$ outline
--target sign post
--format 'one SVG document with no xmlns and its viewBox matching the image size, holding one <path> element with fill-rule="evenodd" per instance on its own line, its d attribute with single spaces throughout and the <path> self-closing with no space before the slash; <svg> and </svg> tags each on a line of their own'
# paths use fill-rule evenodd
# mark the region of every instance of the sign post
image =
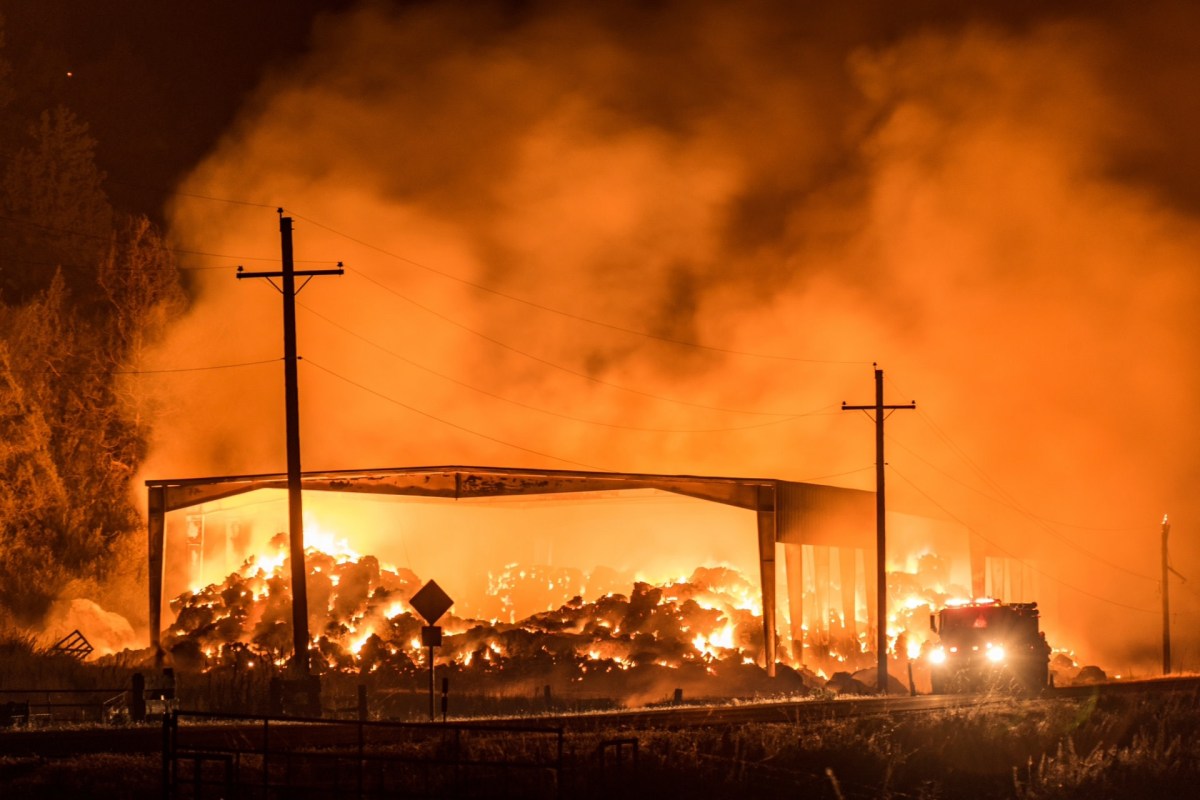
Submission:
<svg viewBox="0 0 1200 800">
<path fill-rule="evenodd" d="M 429 718 L 431 722 L 435 721 L 435 706 L 436 700 L 434 658 L 434 649 L 442 644 L 442 628 L 435 624 L 453 604 L 453 600 L 431 579 L 410 599 L 409 603 L 428 624 L 422 627 L 422 644 L 428 648 L 429 678 Z"/>
</svg>

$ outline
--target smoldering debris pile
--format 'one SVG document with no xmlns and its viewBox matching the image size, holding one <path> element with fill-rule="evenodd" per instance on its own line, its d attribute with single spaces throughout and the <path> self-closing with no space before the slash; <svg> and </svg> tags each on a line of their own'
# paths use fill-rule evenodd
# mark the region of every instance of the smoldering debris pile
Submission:
<svg viewBox="0 0 1200 800">
<path fill-rule="evenodd" d="M 501 691 L 552 685 L 577 695 L 651 699 L 681 688 L 691 697 L 804 692 L 821 684 L 816 676 L 780 665 L 778 678 L 769 680 L 761 667 L 762 629 L 755 588 L 733 569 L 698 568 L 685 580 L 659 586 L 636 581 L 628 593 L 606 592 L 589 601 L 578 595 L 556 608 L 512 621 L 468 619 L 451 614 L 439 621 L 446 633 L 436 653 L 437 667 L 460 687 Z M 311 549 L 307 552 L 309 627 L 314 643 L 311 665 L 315 672 L 386 675 L 415 678 L 427 668 L 427 650 L 421 646 L 421 621 L 407 602 L 423 583 L 412 571 L 384 566 L 374 557 L 336 557 Z M 162 639 L 176 667 L 198 670 L 281 668 L 292 651 L 292 632 L 288 561 L 281 557 L 269 565 L 252 561 L 220 583 L 182 594 L 170 603 L 177 617 Z M 543 586 L 554 581 L 547 568 L 512 568 L 509 576 L 492 582 L 502 589 L 520 589 L 522 572 Z M 507 597 L 499 597 L 499 607 L 512 607 Z"/>
</svg>

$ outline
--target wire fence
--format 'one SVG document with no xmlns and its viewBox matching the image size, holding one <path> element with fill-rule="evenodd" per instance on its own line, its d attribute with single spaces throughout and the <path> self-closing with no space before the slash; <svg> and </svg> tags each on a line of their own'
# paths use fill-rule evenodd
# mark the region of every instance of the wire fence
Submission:
<svg viewBox="0 0 1200 800">
<path fill-rule="evenodd" d="M 362 798 L 385 797 L 462 798 L 559 798 L 562 781 L 564 731 L 561 727 L 498 725 L 475 723 L 411 723 L 245 716 L 179 711 L 164 716 L 163 778 L 167 797 L 194 800 L 205 798 Z"/>
</svg>

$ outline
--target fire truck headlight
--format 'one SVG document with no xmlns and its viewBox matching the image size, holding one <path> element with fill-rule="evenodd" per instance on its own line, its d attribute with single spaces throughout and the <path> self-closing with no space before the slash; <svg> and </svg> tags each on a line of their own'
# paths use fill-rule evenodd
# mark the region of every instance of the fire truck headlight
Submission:
<svg viewBox="0 0 1200 800">
<path fill-rule="evenodd" d="M 933 650 L 929 653 L 929 660 L 932 664 L 937 665 L 945 663 L 947 657 L 944 649 L 940 647 Z"/>
<path fill-rule="evenodd" d="M 1005 657 L 1005 649 L 1001 646 L 993 646 L 986 651 L 987 658 L 994 663 L 998 663 L 1003 661 Z"/>
</svg>

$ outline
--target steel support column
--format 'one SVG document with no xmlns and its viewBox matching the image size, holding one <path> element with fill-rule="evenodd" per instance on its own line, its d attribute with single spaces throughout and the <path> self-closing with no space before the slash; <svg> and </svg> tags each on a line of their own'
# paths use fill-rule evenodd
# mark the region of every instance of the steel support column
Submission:
<svg viewBox="0 0 1200 800">
<path fill-rule="evenodd" d="M 163 655 L 160 643 L 163 593 L 165 537 L 165 488 L 158 486 L 150 486 L 148 493 L 148 555 L 149 643 L 155 652 L 156 666 L 161 666 Z"/>
<path fill-rule="evenodd" d="M 803 572 L 803 545 L 787 543 L 783 545 L 785 557 L 786 582 L 789 610 L 793 662 L 797 664 L 806 664 L 806 656 L 804 649 L 804 595 Z"/>
<path fill-rule="evenodd" d="M 759 487 L 757 519 L 762 600 L 762 612 L 764 635 L 764 665 L 768 676 L 774 677 L 776 673 L 776 573 L 775 555 L 777 536 L 775 491 L 774 487 Z"/>
<path fill-rule="evenodd" d="M 839 560 L 842 616 L 843 624 L 842 637 L 857 641 L 856 606 L 856 599 L 857 549 L 850 547 L 840 547 L 837 552 Z"/>
</svg>

